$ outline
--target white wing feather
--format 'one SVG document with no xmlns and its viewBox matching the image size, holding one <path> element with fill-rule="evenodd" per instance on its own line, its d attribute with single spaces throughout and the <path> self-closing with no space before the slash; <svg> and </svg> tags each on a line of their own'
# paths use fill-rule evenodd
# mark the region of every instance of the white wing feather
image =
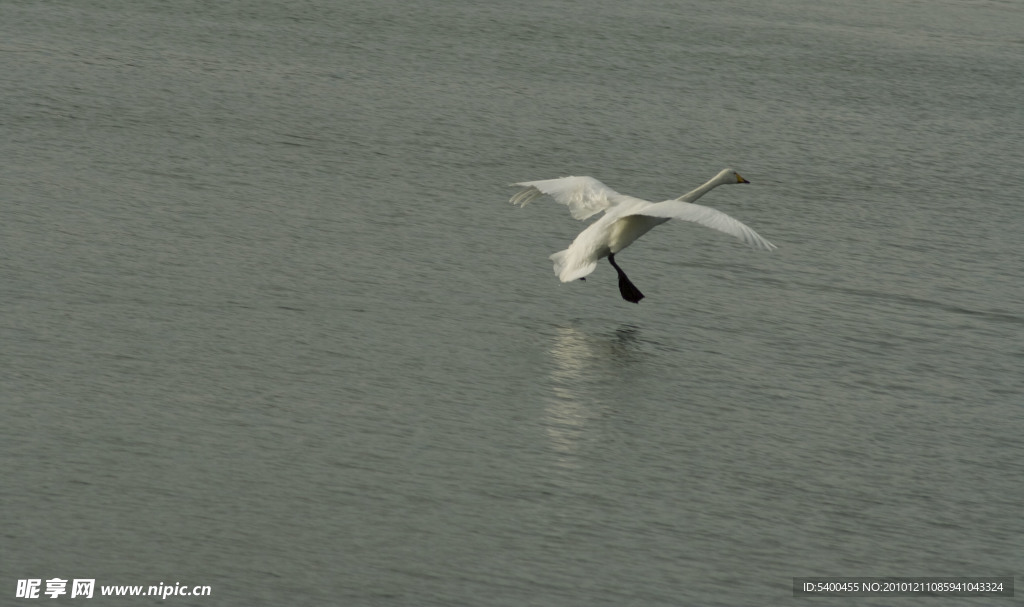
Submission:
<svg viewBox="0 0 1024 607">
<path fill-rule="evenodd" d="M 677 200 L 670 200 L 665 202 L 655 203 L 635 211 L 631 214 L 689 221 L 726 233 L 735 237 L 754 248 L 771 251 L 777 247 L 766 240 L 745 224 L 722 212 L 709 207 Z"/>
<path fill-rule="evenodd" d="M 575 219 L 584 220 L 606 209 L 623 196 L 592 177 L 582 176 L 571 176 L 556 179 L 522 182 L 511 185 L 525 188 L 511 197 L 510 202 L 517 205 L 524 206 L 544 194 L 551 196 L 554 200 L 569 207 L 570 213 Z"/>
</svg>

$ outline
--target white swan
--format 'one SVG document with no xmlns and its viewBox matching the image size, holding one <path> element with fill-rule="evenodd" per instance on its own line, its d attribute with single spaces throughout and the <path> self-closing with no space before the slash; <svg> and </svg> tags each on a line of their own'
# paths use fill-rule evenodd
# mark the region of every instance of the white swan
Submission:
<svg viewBox="0 0 1024 607">
<path fill-rule="evenodd" d="M 582 221 L 604 210 L 605 215 L 583 230 L 568 248 L 550 256 L 554 263 L 554 272 L 562 282 L 583 279 L 596 269 L 598 259 L 607 257 L 618 274 L 620 294 L 626 300 L 637 304 L 644 296 L 628 278 L 615 261 L 614 256 L 651 229 L 671 219 L 691 221 L 732 235 L 754 248 L 769 250 L 777 248 L 746 225 L 724 213 L 692 202 L 720 184 L 750 183 L 732 169 L 724 169 L 708 182 L 676 199 L 655 203 L 618 193 L 592 177 L 568 177 L 547 180 L 520 182 L 511 185 L 524 188 L 509 199 L 511 203 L 524 206 L 545 193 L 556 201 L 567 205 L 573 217 Z"/>
</svg>

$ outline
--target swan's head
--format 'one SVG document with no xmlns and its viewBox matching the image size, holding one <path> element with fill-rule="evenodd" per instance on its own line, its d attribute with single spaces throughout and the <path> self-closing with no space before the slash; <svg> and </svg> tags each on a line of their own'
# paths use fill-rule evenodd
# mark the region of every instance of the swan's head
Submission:
<svg viewBox="0 0 1024 607">
<path fill-rule="evenodd" d="M 745 184 L 750 182 L 742 177 L 738 172 L 730 168 L 722 170 L 716 177 L 714 181 L 718 184 L 732 184 L 741 183 Z"/>
</svg>

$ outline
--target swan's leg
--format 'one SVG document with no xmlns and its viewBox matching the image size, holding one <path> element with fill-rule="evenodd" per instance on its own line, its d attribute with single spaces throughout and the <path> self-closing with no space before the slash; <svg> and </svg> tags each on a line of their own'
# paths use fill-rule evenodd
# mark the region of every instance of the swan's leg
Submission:
<svg viewBox="0 0 1024 607">
<path fill-rule="evenodd" d="M 618 274 L 619 288 L 621 296 L 627 301 L 634 303 L 638 303 L 644 296 L 634 284 L 629 279 L 623 271 L 614 260 L 614 254 L 609 254 L 608 259 Z"/>
</svg>

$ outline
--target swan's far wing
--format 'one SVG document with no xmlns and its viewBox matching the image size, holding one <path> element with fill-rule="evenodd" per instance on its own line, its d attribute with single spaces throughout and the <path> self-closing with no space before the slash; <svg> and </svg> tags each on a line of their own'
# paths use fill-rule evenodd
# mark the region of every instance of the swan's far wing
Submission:
<svg viewBox="0 0 1024 607">
<path fill-rule="evenodd" d="M 551 196 L 557 202 L 567 205 L 574 218 L 583 220 L 608 208 L 621 195 L 594 178 L 583 176 L 572 176 L 555 179 L 515 183 L 511 185 L 525 188 L 511 197 L 510 202 L 517 205 L 524 206 L 544 194 Z"/>
<path fill-rule="evenodd" d="M 677 200 L 672 200 L 649 205 L 634 214 L 689 221 L 732 235 L 755 249 L 772 250 L 777 247 L 766 240 L 745 224 L 726 214 L 713 208 Z"/>
</svg>

